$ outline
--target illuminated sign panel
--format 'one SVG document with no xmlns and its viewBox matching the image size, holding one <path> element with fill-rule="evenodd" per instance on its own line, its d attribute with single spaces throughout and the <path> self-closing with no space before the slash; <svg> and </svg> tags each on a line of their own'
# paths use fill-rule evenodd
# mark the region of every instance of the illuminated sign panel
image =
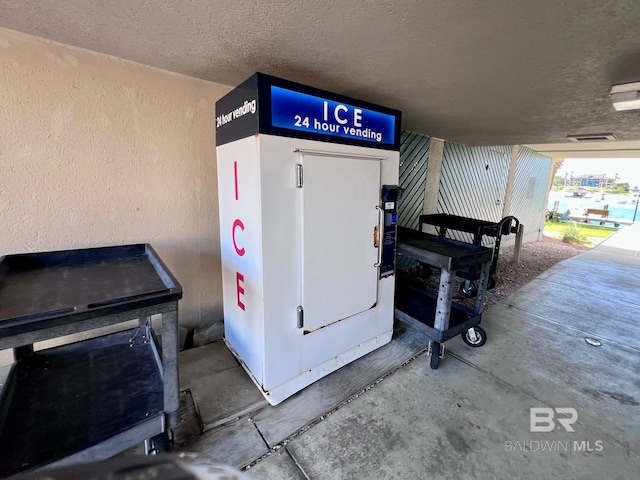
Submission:
<svg viewBox="0 0 640 480">
<path fill-rule="evenodd" d="M 399 150 L 400 128 L 400 112 L 390 109 L 263 74 L 257 73 L 226 95 L 216 103 L 216 144 L 221 145 L 256 134 L 268 134 L 393 150 Z"/>
<path fill-rule="evenodd" d="M 370 142 L 377 144 L 393 145 L 395 141 L 395 116 L 364 108 L 328 99 L 275 86 L 271 86 L 271 124 L 276 127 L 300 131 Z"/>
</svg>

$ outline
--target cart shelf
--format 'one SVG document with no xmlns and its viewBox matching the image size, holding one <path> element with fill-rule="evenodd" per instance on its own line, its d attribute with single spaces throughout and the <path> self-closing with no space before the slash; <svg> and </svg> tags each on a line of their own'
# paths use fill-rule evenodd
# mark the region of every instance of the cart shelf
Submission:
<svg viewBox="0 0 640 480">
<path fill-rule="evenodd" d="M 0 338 L 71 323 L 75 323 L 89 318 L 114 314 L 137 308 L 155 305 L 183 297 L 181 288 L 149 244 L 138 244 L 134 245 L 39 253 L 10 255 L 0 258 Z"/>
<path fill-rule="evenodd" d="M 462 242 L 424 233 L 404 227 L 398 227 L 398 243 L 397 250 L 399 254 L 409 256 L 416 260 L 433 266 L 450 270 L 455 270 L 484 263 L 491 260 L 492 253 L 490 249 L 477 245 L 472 245 Z"/>
<path fill-rule="evenodd" d="M 466 307 L 453 301 L 448 328 L 444 331 L 434 328 L 436 312 L 437 296 L 432 293 L 414 286 L 407 285 L 399 288 L 396 297 L 396 317 L 409 322 L 414 319 L 421 323 L 433 341 L 442 343 L 480 323 L 481 315 Z"/>
<path fill-rule="evenodd" d="M 163 431 L 163 382 L 158 353 L 153 340 L 143 340 L 141 330 L 137 328 L 106 336 L 37 352 L 16 367 L 5 387 L 6 395 L 3 401 L 5 412 L 0 435 L 0 446 L 3 458 L 0 467 L 0 478 L 45 464 L 53 463 L 69 456 L 88 456 L 98 449 L 103 456 L 109 447 L 104 442 L 126 432 L 133 445 Z M 133 429 L 149 431 L 150 435 L 141 439 L 130 433 Z M 115 454 L 123 448 L 121 442 L 130 443 L 121 437 L 118 445 L 108 453 Z"/>
<path fill-rule="evenodd" d="M 183 290 L 149 244 L 4 256 L 0 260 L 0 349 L 13 348 L 15 361 L 5 381 L 0 381 L 0 477 L 48 466 L 54 466 L 104 459 L 153 437 L 162 436 L 166 441 L 168 429 L 176 424 L 178 406 L 178 303 Z M 138 327 L 42 351 L 34 351 L 34 343 L 128 321 L 138 319 Z M 162 349 L 157 348 L 151 324 L 151 315 L 162 314 Z"/>
</svg>

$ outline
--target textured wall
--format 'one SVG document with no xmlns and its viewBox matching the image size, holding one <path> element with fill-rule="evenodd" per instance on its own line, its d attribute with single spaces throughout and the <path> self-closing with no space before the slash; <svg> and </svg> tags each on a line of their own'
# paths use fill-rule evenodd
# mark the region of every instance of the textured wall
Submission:
<svg viewBox="0 0 640 480">
<path fill-rule="evenodd" d="M 214 103 L 228 88 L 41 40 L 0 28 L 0 254 L 146 242 L 151 243 L 184 287 L 180 321 L 185 327 L 206 324 L 222 319 L 214 126 Z"/>
</svg>

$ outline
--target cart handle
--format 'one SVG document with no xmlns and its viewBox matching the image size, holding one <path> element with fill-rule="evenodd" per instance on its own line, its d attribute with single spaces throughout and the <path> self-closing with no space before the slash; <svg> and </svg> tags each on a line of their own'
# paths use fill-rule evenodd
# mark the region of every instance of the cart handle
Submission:
<svg viewBox="0 0 640 480">
<path fill-rule="evenodd" d="M 515 216 L 505 216 L 500 222 L 500 226 L 499 231 L 503 234 L 517 233 L 520 222 Z M 514 221 L 515 225 L 511 226 Z"/>
</svg>

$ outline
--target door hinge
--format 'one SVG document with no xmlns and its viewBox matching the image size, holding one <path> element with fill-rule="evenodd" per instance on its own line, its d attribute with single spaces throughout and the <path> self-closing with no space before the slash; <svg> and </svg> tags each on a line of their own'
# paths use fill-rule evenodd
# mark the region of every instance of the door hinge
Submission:
<svg viewBox="0 0 640 480">
<path fill-rule="evenodd" d="M 297 309 L 297 328 L 303 328 L 304 312 L 304 310 L 302 306 L 298 306 Z"/>
<path fill-rule="evenodd" d="M 303 168 L 302 164 L 296 164 L 295 166 L 296 180 L 296 188 L 302 188 L 303 184 Z"/>
</svg>

